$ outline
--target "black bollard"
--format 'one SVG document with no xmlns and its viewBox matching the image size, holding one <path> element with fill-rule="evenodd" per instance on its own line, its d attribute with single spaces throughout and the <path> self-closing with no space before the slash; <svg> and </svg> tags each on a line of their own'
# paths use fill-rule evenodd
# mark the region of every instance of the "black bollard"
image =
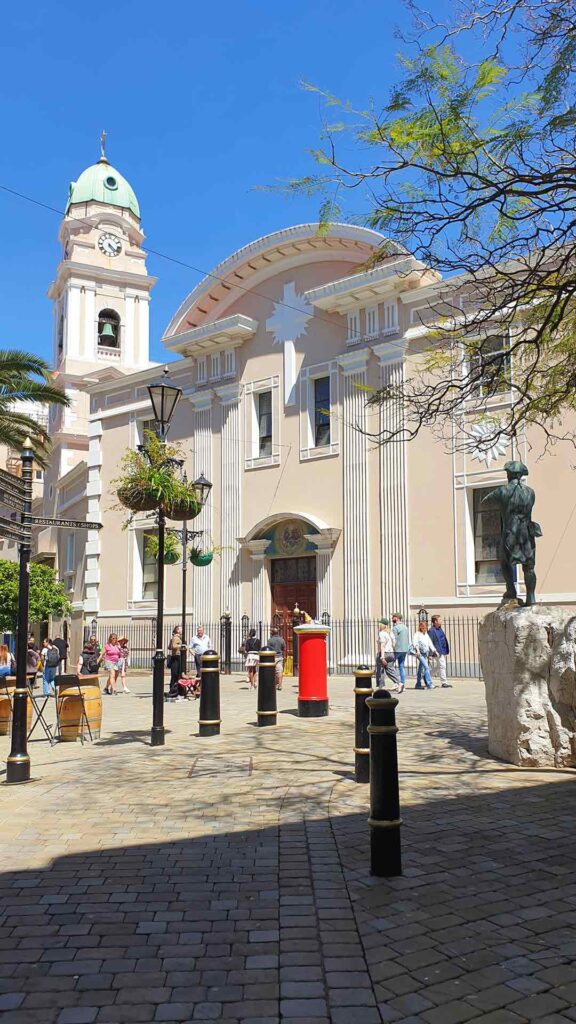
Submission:
<svg viewBox="0 0 576 1024">
<path fill-rule="evenodd" d="M 199 716 L 199 736 L 205 736 L 220 735 L 220 687 L 219 656 L 214 650 L 208 650 L 202 655 L 200 703 Z"/>
<path fill-rule="evenodd" d="M 371 831 L 371 874 L 380 877 L 394 877 L 402 874 L 401 860 L 400 811 L 397 748 L 397 727 L 395 723 L 395 709 L 399 701 L 383 689 L 378 689 L 365 701 L 370 710 L 370 723 L 368 727 L 370 742 L 370 817 L 368 821 Z"/>
<path fill-rule="evenodd" d="M 275 665 L 276 653 L 272 648 L 264 647 L 260 651 L 258 678 L 257 725 L 261 727 L 277 724 L 277 710 Z"/>
<path fill-rule="evenodd" d="M 370 779 L 370 757 L 368 729 L 370 711 L 365 698 L 372 696 L 373 690 L 371 685 L 372 671 L 365 665 L 360 665 L 355 672 L 355 744 L 354 748 L 355 758 L 355 782 L 360 783 L 368 783 Z"/>
</svg>

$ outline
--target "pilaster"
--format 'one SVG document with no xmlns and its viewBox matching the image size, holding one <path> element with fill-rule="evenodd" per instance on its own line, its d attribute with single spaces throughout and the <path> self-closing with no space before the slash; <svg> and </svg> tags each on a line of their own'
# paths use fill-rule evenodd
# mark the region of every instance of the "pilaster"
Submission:
<svg viewBox="0 0 576 1024">
<path fill-rule="evenodd" d="M 235 382 L 215 389 L 215 393 L 222 406 L 221 443 L 221 479 L 220 483 L 221 509 L 221 541 L 222 549 L 220 561 L 220 600 L 221 610 L 225 608 L 231 614 L 233 622 L 238 622 L 242 613 L 241 604 L 241 553 L 237 539 L 241 534 L 241 424 L 240 409 L 241 385 Z"/>
<path fill-rule="evenodd" d="M 368 624 L 370 617 L 370 568 L 367 457 L 367 439 L 364 433 L 366 418 L 366 397 L 362 388 L 366 383 L 366 371 L 370 350 L 365 349 L 340 356 L 338 360 L 343 375 L 342 386 L 343 532 L 344 579 L 344 612 L 347 630 L 345 664 L 359 664 L 373 658 L 373 641 Z"/>
<path fill-rule="evenodd" d="M 380 469 L 380 504 L 381 590 L 381 608 L 389 617 L 397 610 L 406 617 L 409 610 L 409 580 L 406 459 L 406 442 L 400 439 L 379 445 Z M 405 346 L 392 348 L 386 343 L 373 348 L 379 360 L 381 372 L 381 386 L 389 388 L 391 397 L 380 406 L 380 430 L 387 433 L 400 430 L 403 424 L 403 413 L 401 403 L 394 396 L 394 389 L 404 382 L 404 356 Z"/>
<path fill-rule="evenodd" d="M 265 558 L 267 550 L 270 545 L 269 539 L 246 541 L 245 546 L 249 549 L 252 563 L 252 587 L 251 610 L 251 623 L 255 625 L 260 622 L 267 622 L 270 618 L 269 599 L 267 603 L 268 592 Z"/>
<path fill-rule="evenodd" d="M 213 390 L 208 390 L 192 394 L 188 398 L 193 410 L 192 438 L 193 460 L 193 480 L 202 474 L 212 481 L 213 463 L 212 440 L 213 436 L 212 407 L 214 396 Z M 188 575 L 192 580 L 192 614 L 195 626 L 200 623 L 212 621 L 214 562 L 204 567 L 190 566 Z M 198 541 L 199 545 L 211 543 L 213 528 L 212 491 L 207 502 L 198 516 L 189 526 L 193 529 L 203 530 L 203 535 Z"/>
<path fill-rule="evenodd" d="M 306 540 L 315 546 L 317 551 L 316 559 L 317 575 L 317 617 L 320 618 L 325 612 L 332 617 L 332 556 L 341 531 L 337 529 L 323 529 L 318 533 L 305 535 Z"/>
</svg>

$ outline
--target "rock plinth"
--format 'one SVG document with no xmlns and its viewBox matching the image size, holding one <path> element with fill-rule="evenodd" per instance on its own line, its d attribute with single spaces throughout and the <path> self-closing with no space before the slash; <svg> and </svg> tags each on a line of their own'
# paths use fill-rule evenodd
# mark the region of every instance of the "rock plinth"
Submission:
<svg viewBox="0 0 576 1024">
<path fill-rule="evenodd" d="M 489 743 L 489 752 L 494 756 L 515 765 L 529 767 L 576 767 L 576 618 L 561 608 L 534 605 L 530 607 L 503 607 L 487 615 L 479 627 L 479 651 L 486 691 Z"/>
</svg>

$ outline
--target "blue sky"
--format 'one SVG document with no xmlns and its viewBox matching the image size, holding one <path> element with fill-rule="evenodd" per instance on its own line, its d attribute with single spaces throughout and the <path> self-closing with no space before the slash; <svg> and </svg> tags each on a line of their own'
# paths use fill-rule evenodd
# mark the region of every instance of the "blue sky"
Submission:
<svg viewBox="0 0 576 1024">
<path fill-rule="evenodd" d="M 395 25 L 407 22 L 403 5 L 382 0 L 308 0 L 205 4 L 178 1 L 124 0 L 88 5 L 56 0 L 50 4 L 12 4 L 4 11 L 0 50 L 2 141 L 0 148 L 0 183 L 63 210 L 70 180 L 98 158 L 98 138 L 103 127 L 108 131 L 108 158 L 132 183 L 140 202 L 143 226 L 149 246 L 207 271 L 236 249 L 262 235 L 294 223 L 316 219 L 318 201 L 256 191 L 254 186 L 310 171 L 312 165 L 306 149 L 318 145 L 321 109 L 317 98 L 299 88 L 303 78 L 363 107 L 371 96 L 383 100 L 395 75 L 394 58 L 401 45 L 394 36 Z M 0 346 L 29 349 L 51 358 L 51 304 L 45 295 L 59 258 L 58 216 L 0 192 Z M 156 257 L 149 257 L 148 271 L 158 277 L 151 307 L 151 358 L 164 359 L 160 336 L 180 302 L 202 276 Z"/>
</svg>

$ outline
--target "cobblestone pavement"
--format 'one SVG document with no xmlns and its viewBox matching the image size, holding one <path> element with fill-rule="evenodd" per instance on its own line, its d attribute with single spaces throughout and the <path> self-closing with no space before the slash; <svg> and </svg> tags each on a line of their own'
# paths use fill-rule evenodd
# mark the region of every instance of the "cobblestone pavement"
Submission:
<svg viewBox="0 0 576 1024">
<path fill-rule="evenodd" d="M 487 755 L 482 684 L 468 680 L 446 690 L 404 693 L 399 711 L 404 875 L 394 880 L 373 879 L 368 872 L 367 787 L 353 783 L 352 680 L 330 680 L 331 710 L 329 719 L 298 720 L 294 685 L 284 683 L 277 728 L 255 728 L 255 697 L 237 677 L 222 680 L 223 729 L 220 738 L 197 738 L 198 702 L 166 704 L 167 746 L 150 749 L 150 680 L 133 677 L 130 695 L 105 698 L 102 740 L 91 745 L 31 743 L 34 784 L 0 788 L 1 849 L 0 1000 L 3 1024 L 52 1024 L 241 1021 L 245 1024 L 369 1024 L 386 1021 L 456 1024 L 476 1019 L 491 1024 L 576 1022 L 576 915 L 574 777 L 573 772 L 523 771 L 493 762 Z M 9 740 L 0 737 L 0 757 L 4 763 Z"/>
</svg>

